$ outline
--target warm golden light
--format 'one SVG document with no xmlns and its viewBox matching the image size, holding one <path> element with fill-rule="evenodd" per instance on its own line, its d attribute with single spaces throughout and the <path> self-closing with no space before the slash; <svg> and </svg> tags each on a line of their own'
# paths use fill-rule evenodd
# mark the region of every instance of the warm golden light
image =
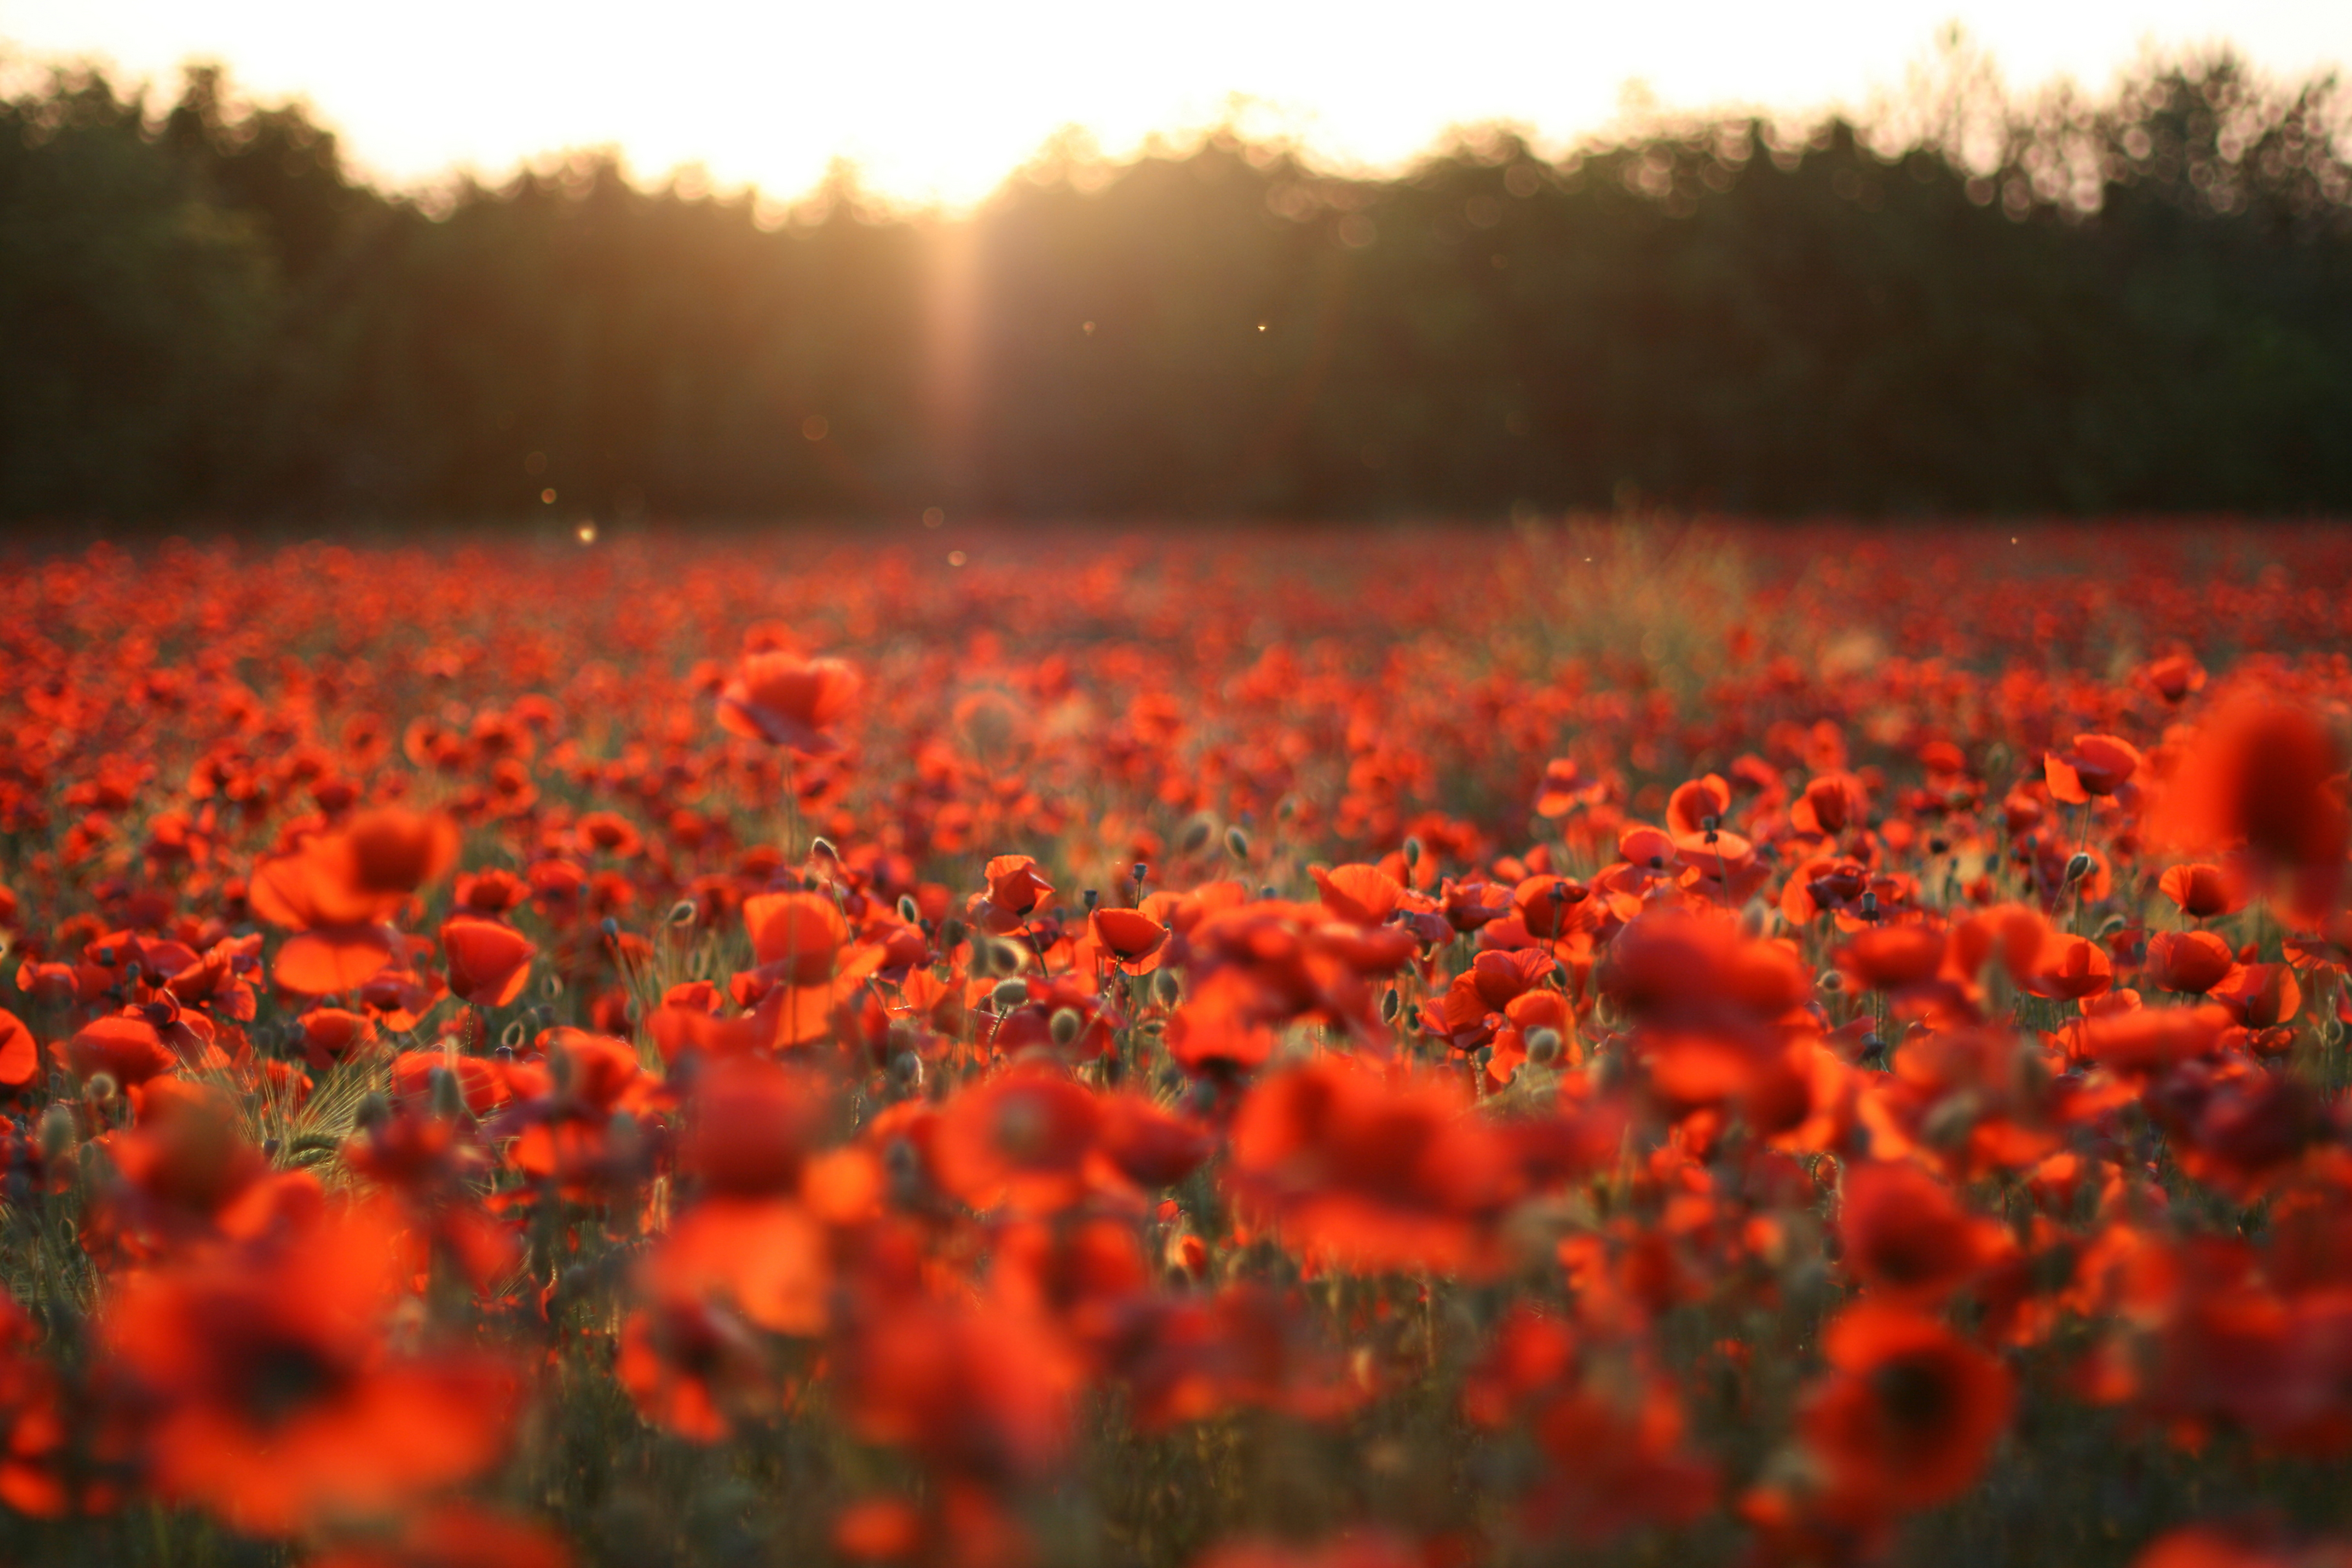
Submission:
<svg viewBox="0 0 2352 1568">
<path fill-rule="evenodd" d="M 1938 28 L 1955 18 L 2021 83 L 2069 73 L 2095 90 L 2147 44 L 2191 47 L 2226 37 L 2269 70 L 2297 73 L 2352 57 L 2352 6 L 2307 1 L 2157 0 L 2057 6 L 2025 0 L 1811 0 L 1772 5 L 1696 0 L 1672 14 L 1633 5 L 1509 0 L 1453 16 L 1429 5 L 1276 4 L 1206 0 L 1182 5 L 1107 6 L 1059 0 L 871 7 L 683 0 L 659 8 L 600 0 L 567 5 L 418 0 L 401 8 L 319 5 L 298 0 L 14 0 L 0 15 L 0 37 L 22 51 L 105 58 L 164 88 L 185 58 L 216 58 L 255 96 L 306 95 L 372 174 L 412 184 L 465 167 L 498 178 L 523 160 L 567 147 L 614 146 L 642 178 L 687 168 L 687 180 L 789 197 L 811 188 L 835 159 L 853 160 L 869 188 L 903 201 L 975 202 L 1065 126 L 1114 154 L 1234 115 L 1253 131 L 1295 133 L 1330 160 L 1385 165 L 1410 157 L 1451 125 L 1507 119 L 1562 142 L 1628 111 L 1741 103 L 1800 110 L 1895 90 Z"/>
</svg>

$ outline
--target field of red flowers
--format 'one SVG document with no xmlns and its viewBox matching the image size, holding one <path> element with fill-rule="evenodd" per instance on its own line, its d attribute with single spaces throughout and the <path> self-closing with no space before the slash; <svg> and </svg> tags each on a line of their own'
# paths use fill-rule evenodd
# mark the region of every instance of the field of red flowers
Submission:
<svg viewBox="0 0 2352 1568">
<path fill-rule="evenodd" d="M 2352 994 L 2345 740 L 2352 723 L 2352 544 L 2331 533 L 2206 527 L 1878 532 L 1616 521 L 1490 533 L 736 536 L 473 545 L 152 544 L 13 557 L 0 573 L 0 1558 L 9 1562 L 481 1565 L 805 1563 L 1359 1568 L 1549 1563 L 2340 1564 L 2352 1540 Z"/>
</svg>

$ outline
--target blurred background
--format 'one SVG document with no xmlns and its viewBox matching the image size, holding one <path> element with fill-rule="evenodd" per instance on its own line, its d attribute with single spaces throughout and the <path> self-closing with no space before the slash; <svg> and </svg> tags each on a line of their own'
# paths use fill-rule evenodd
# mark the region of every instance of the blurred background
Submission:
<svg viewBox="0 0 2352 1568">
<path fill-rule="evenodd" d="M 1957 30 L 1915 32 L 1910 63 L 1849 57 L 1801 27 L 1691 45 L 1694 77 L 1600 84 L 1615 65 L 1478 23 L 1486 97 L 1437 13 L 1358 13 L 1359 69 L 1314 55 L 1341 13 L 1281 33 L 1316 68 L 1250 92 L 1272 46 L 1174 10 L 1077 54 L 1010 22 L 985 38 L 884 28 L 866 56 L 802 50 L 758 84 L 729 61 L 724 14 L 696 6 L 710 80 L 674 51 L 656 59 L 667 100 L 560 53 L 526 59 L 411 17 L 376 58 L 365 30 L 255 44 L 268 90 L 240 87 L 239 63 L 158 66 L 142 53 L 195 46 L 161 9 L 0 5 L 8 84 L 0 123 L 0 518 L 16 523 L 509 519 L 614 527 L 667 518 L 1461 518 L 1643 503 L 1759 515 L 2168 511 L 2308 515 L 2352 510 L 2352 109 L 2327 66 L 2328 22 L 2303 28 L 2281 67 L 2216 43 L 2135 47 L 2134 17 L 2095 18 L 2120 61 L 2095 91 L 2059 75 L 2012 87 L 2018 64 Z M 625 53 L 653 13 L 572 21 L 519 6 L 566 38 L 585 26 Z M 499 69 L 436 79 L 417 47 Z M 1164 35 L 1171 77 L 1135 76 Z"/>
</svg>

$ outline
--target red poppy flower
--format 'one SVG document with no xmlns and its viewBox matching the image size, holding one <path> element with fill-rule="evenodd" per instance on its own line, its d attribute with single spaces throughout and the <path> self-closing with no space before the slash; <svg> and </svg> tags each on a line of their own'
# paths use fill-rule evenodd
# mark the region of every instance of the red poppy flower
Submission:
<svg viewBox="0 0 2352 1568">
<path fill-rule="evenodd" d="M 2167 991 L 2204 995 L 2229 975 L 2236 964 L 2236 956 L 2226 942 L 2210 931 L 2161 931 L 2149 939 L 2143 971 L 2147 982 Z"/>
<path fill-rule="evenodd" d="M 1348 864 L 1327 871 L 1319 867 L 1310 868 L 1310 874 L 1319 890 L 1322 902 L 1335 919 L 1367 928 L 1384 923 L 1397 908 L 1404 890 L 1400 881 L 1377 867 L 1364 864 Z"/>
<path fill-rule="evenodd" d="M 745 1196 L 790 1193 L 799 1185 L 803 1163 L 824 1114 L 825 1103 L 814 1086 L 787 1069 L 763 1058 L 739 1056 L 708 1065 L 696 1079 L 679 1154 L 681 1170 L 698 1177 L 710 1191 Z"/>
<path fill-rule="evenodd" d="M 848 713 L 861 684 L 854 668 L 835 658 L 805 659 L 778 649 L 748 656 L 719 694 L 718 716 L 722 726 L 735 733 L 816 757 L 839 751 L 840 742 L 826 731 Z"/>
<path fill-rule="evenodd" d="M 1836 954 L 1839 967 L 1862 988 L 1899 992 L 1928 984 L 1941 973 L 1946 951 L 1946 933 L 1926 925 L 1890 925 L 1861 932 Z"/>
<path fill-rule="evenodd" d="M 2220 866 L 2200 863 L 2171 866 L 2163 873 L 2158 889 L 2190 919 L 2206 920 L 2231 913 L 2243 906 L 2244 898 L 2236 879 Z"/>
<path fill-rule="evenodd" d="M 1973 1215 L 1946 1185 L 1917 1166 L 1888 1163 L 1860 1163 L 1848 1165 L 1843 1173 L 1840 1225 L 1846 1267 L 1879 1299 L 1898 1305 L 1931 1308 L 1981 1274 L 2005 1252 L 2006 1234 L 1997 1223 Z"/>
<path fill-rule="evenodd" d="M 1098 908 L 1089 916 L 1089 928 L 1097 942 L 1125 969 L 1131 973 L 1141 972 L 1166 942 L 1168 931 L 1158 921 L 1133 909 Z"/>
<path fill-rule="evenodd" d="M 2032 969 L 2020 979 L 2022 988 L 2036 995 L 2053 999 L 2079 1001 L 2104 994 L 2113 986 L 2113 962 L 2103 947 L 2088 939 L 2052 931 L 2035 958 Z"/>
<path fill-rule="evenodd" d="M 2194 850 L 2243 845 L 2259 868 L 2287 878 L 2289 909 L 2302 923 L 2315 924 L 2330 911 L 2344 873 L 2347 844 L 2352 844 L 2352 818 L 2338 790 L 2343 761 L 2329 731 L 2308 710 L 2256 691 L 2236 699 L 2189 743 L 2189 754 L 2150 820 L 2151 837 Z"/>
<path fill-rule="evenodd" d="M 2081 805 L 2095 796 L 2115 795 L 2140 767 L 2143 759 L 2138 750 L 2118 737 L 2103 734 L 2078 734 L 2068 752 L 2044 753 L 2045 777 L 2053 800 Z"/>
<path fill-rule="evenodd" d="M 39 1045 L 30 1029 L 12 1013 L 0 1008 L 0 1087 L 20 1087 L 31 1081 L 39 1069 L 41 1058 Z"/>
<path fill-rule="evenodd" d="M 1830 1373 L 1810 1392 L 1799 1419 L 1801 1436 L 1828 1473 L 1834 1492 L 1869 1511 L 1914 1510 L 1946 1501 L 1971 1487 L 2008 1423 L 2013 1401 L 2012 1379 L 2004 1364 L 1934 1320 L 1894 1306 L 1867 1302 L 1849 1308 L 1830 1322 L 1823 1339 Z"/>
<path fill-rule="evenodd" d="M 462 1000 L 485 1007 L 503 1006 L 514 1001 L 528 981 L 530 963 L 538 950 L 534 944 L 509 924 L 474 915 L 457 914 L 444 923 L 439 933 L 447 961 L 449 990 Z"/>
<path fill-rule="evenodd" d="M 2177 705 L 2204 687 L 2208 673 L 2194 658 L 2183 654 L 2174 654 L 2153 660 L 2138 672 L 2140 679 L 2167 703 Z"/>
<path fill-rule="evenodd" d="M 1536 814 L 1549 819 L 1566 816 L 1579 806 L 1591 804 L 1601 796 L 1604 788 L 1584 781 L 1576 763 L 1570 759 L 1551 759 L 1547 764 L 1535 804 Z"/>
<path fill-rule="evenodd" d="M 1424 1078 L 1392 1086 L 1347 1060 L 1328 1059 L 1271 1076 L 1253 1088 L 1235 1117 L 1232 1135 L 1232 1173 L 1239 1193 L 1276 1220 L 1292 1245 L 1327 1256 L 1345 1267 L 1374 1272 L 1412 1267 L 1479 1273 L 1496 1263 L 1493 1228 L 1511 1194 L 1511 1175 L 1501 1141 L 1470 1115 L 1467 1099 L 1452 1081 Z"/>
<path fill-rule="evenodd" d="M 138 1086 L 172 1070 L 178 1062 L 142 1012 L 129 1011 L 92 1021 L 74 1035 L 67 1045 L 67 1063 L 77 1077 L 86 1079 L 103 1072 L 125 1088 Z"/>
<path fill-rule="evenodd" d="M 400 1254 L 394 1233 L 369 1211 L 320 1226 L 281 1253 L 256 1260 L 223 1258 L 123 1277 L 100 1324 L 105 1351 L 155 1404 L 146 1434 L 155 1485 L 165 1496 L 205 1506 L 244 1531 L 280 1534 L 325 1518 L 396 1510 L 423 1492 L 478 1475 L 505 1451 L 517 1385 L 505 1367 L 477 1354 L 387 1357 L 383 1332 L 394 1301 Z"/>
<path fill-rule="evenodd" d="M 2278 963 L 2251 963 L 2239 966 L 2234 973 L 2210 989 L 2210 999 L 2224 1007 L 2241 1026 L 2254 1029 L 2268 1029 L 2292 1020 L 2299 1011 L 2303 993 L 2291 967 Z"/>
<path fill-rule="evenodd" d="M 690 1304 L 718 1300 L 751 1324 L 774 1332 L 806 1337 L 821 1333 L 828 1323 L 833 1275 L 824 1226 L 807 1209 L 791 1200 L 721 1197 L 697 1204 L 681 1215 L 637 1267 L 637 1285 L 648 1297 L 663 1302 Z"/>
<path fill-rule="evenodd" d="M 1047 1072 L 1011 1071 L 958 1094 L 945 1109 L 930 1151 L 940 1184 L 973 1208 L 990 1208 L 1003 1203 L 1028 1212 L 1048 1212 L 1071 1205 L 1085 1193 L 1085 1164 L 1097 1142 L 1102 1110 L 1095 1096 L 1076 1083 Z"/>
<path fill-rule="evenodd" d="M 849 939 L 849 927 L 833 900 L 822 893 L 800 891 L 755 895 L 743 900 L 742 917 L 759 963 L 785 984 L 797 986 L 820 985 L 833 976 L 839 950 Z"/>
</svg>

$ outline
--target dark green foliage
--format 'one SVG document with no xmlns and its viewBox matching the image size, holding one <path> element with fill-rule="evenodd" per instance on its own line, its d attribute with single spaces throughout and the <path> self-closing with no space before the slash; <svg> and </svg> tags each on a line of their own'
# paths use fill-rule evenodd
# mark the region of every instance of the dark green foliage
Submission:
<svg viewBox="0 0 2352 1568">
<path fill-rule="evenodd" d="M 1016 514 L 1468 514 L 1649 499 L 1756 512 L 2339 510 L 2352 506 L 2352 200 L 2332 82 L 2272 90 L 2226 58 L 2146 76 L 2105 106 L 1994 107 L 1995 158 L 1958 156 L 1965 101 L 1892 153 L 1843 122 L 1778 146 L 1760 125 L 1714 122 L 1549 164 L 1505 134 L 1456 143 L 1398 180 L 1339 180 L 1231 137 L 1112 171 L 1047 160 L 968 221 L 874 217 L 837 182 L 820 219 L 762 226 L 750 203 L 632 187 L 609 161 L 585 157 L 495 191 L 465 184 L 431 212 L 348 178 L 333 141 L 298 108 L 232 109 L 217 72 L 199 71 L 160 119 L 95 77 L 64 75 L 0 113 L 0 516 L 521 516 L 552 488 L 562 516 L 845 514 L 942 506 Z"/>
</svg>

